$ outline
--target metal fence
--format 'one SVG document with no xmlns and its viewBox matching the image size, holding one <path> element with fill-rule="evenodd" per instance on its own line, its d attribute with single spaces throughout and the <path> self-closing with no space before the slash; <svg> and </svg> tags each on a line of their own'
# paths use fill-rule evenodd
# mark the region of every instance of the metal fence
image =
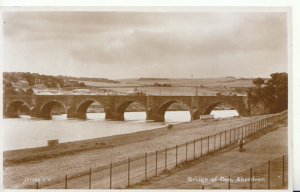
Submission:
<svg viewBox="0 0 300 192">
<path fill-rule="evenodd" d="M 92 169 L 88 168 L 84 171 L 76 174 L 62 176 L 49 182 L 37 183 L 32 184 L 27 188 L 38 188 L 61 189 L 111 189 L 128 188 L 130 185 L 145 181 L 152 177 L 168 171 L 183 163 L 203 157 L 216 152 L 230 146 L 237 144 L 238 140 L 249 137 L 259 132 L 261 132 L 275 123 L 286 117 L 286 112 L 270 116 L 264 117 L 260 120 L 235 128 L 204 137 L 174 146 L 150 152 L 129 158 L 125 160 L 111 163 L 103 166 Z M 257 172 L 253 172 L 254 175 Z M 254 188 L 257 185 L 253 185 Z"/>
<path fill-rule="evenodd" d="M 284 155 L 283 156 L 270 160 L 264 163 L 257 166 L 251 168 L 245 171 L 226 177 L 220 177 L 211 184 L 210 185 L 202 186 L 202 189 L 282 189 L 287 188 L 288 182 L 288 156 Z"/>
</svg>

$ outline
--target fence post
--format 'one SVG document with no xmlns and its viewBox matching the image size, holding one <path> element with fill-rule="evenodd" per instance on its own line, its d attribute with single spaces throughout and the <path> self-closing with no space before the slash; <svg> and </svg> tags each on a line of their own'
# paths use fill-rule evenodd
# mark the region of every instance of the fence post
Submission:
<svg viewBox="0 0 300 192">
<path fill-rule="evenodd" d="M 36 189 L 39 189 L 39 184 L 40 183 L 36 182 Z"/>
<path fill-rule="evenodd" d="M 201 158 L 202 156 L 203 152 L 202 154 L 202 150 L 203 146 L 202 148 L 203 144 L 203 138 L 201 138 Z"/>
<path fill-rule="evenodd" d="M 268 189 L 270 189 L 270 160 L 268 160 Z"/>
<path fill-rule="evenodd" d="M 265 128 L 267 128 L 267 124 L 268 118 L 266 118 L 265 121 Z"/>
<path fill-rule="evenodd" d="M 195 150 L 196 152 L 195 146 L 196 148 L 196 140 L 194 140 L 193 143 L 193 154 L 194 152 L 193 156 L 193 160 L 194 160 L 196 155 L 195 152 L 196 154 Z"/>
<path fill-rule="evenodd" d="M 68 179 L 66 174 L 65 177 L 65 189 L 68 189 Z"/>
<path fill-rule="evenodd" d="M 248 124 L 247 129 L 247 137 L 249 137 L 250 133 L 249 135 L 250 131 L 249 131 L 251 127 L 252 122 L 251 124 L 250 122 L 250 124 Z"/>
<path fill-rule="evenodd" d="M 167 171 L 167 148 L 165 148 L 165 171 Z"/>
<path fill-rule="evenodd" d="M 209 150 L 210 146 L 209 148 L 210 142 L 210 136 L 208 136 L 208 149 L 207 154 L 209 154 Z"/>
<path fill-rule="evenodd" d="M 129 157 L 128 160 L 128 189 L 130 185 L 130 162 L 131 162 Z"/>
<path fill-rule="evenodd" d="M 256 122 L 256 126 L 254 128 L 253 133 L 254 135 L 256 131 L 259 127 L 259 122 L 260 121 Z"/>
<path fill-rule="evenodd" d="M 227 138 L 226 140 L 227 134 L 226 130 L 225 132 L 224 130 L 225 135 L 224 133 L 225 137 L 225 146 L 224 144 L 225 148 L 227 144 Z"/>
<path fill-rule="evenodd" d="M 242 139 L 244 139 L 244 126 L 242 126 Z"/>
<path fill-rule="evenodd" d="M 285 158 L 284 160 L 285 156 L 283 154 L 282 161 L 282 188 L 284 186 L 285 172 Z"/>
<path fill-rule="evenodd" d="M 250 189 L 252 189 L 252 166 L 250 169 Z"/>
<path fill-rule="evenodd" d="M 219 144 L 220 142 L 219 149 L 220 151 L 221 149 L 221 144 L 222 142 L 221 137 L 221 133 L 219 134 L 220 136 L 219 135 L 220 139 L 220 141 Z"/>
<path fill-rule="evenodd" d="M 145 181 L 147 181 L 147 151 L 145 154 Z"/>
<path fill-rule="evenodd" d="M 158 156 L 157 158 L 158 154 L 157 153 L 158 153 L 156 149 L 156 168 L 155 174 L 157 177 L 157 166 Z"/>
<path fill-rule="evenodd" d="M 187 159 L 188 149 L 188 143 L 186 141 L 186 161 L 187 163 Z"/>
<path fill-rule="evenodd" d="M 91 189 L 91 185 L 92 175 L 92 169 L 90 167 L 89 174 L 89 189 Z"/>
<path fill-rule="evenodd" d="M 231 138 L 231 134 L 232 130 L 230 128 L 230 135 L 229 140 L 230 140 L 229 144 L 231 145 L 231 141 L 232 143 Z"/>
<path fill-rule="evenodd" d="M 110 164 L 110 189 L 112 189 L 112 161 Z"/>
<path fill-rule="evenodd" d="M 236 136 L 236 129 L 234 129 L 234 137 L 233 141 L 235 142 Z"/>
<path fill-rule="evenodd" d="M 228 179 L 229 179 L 228 185 L 228 189 L 231 189 L 231 185 L 230 187 L 231 182 L 230 179 L 231 179 L 229 175 Z"/>
<path fill-rule="evenodd" d="M 216 139 L 216 133 L 214 136 L 214 151 L 212 152 L 215 152 Z"/>
<path fill-rule="evenodd" d="M 178 160 L 178 145 L 176 145 L 176 166 L 177 168 Z"/>
<path fill-rule="evenodd" d="M 259 122 L 260 126 L 260 129 L 258 130 L 262 130 L 263 126 L 262 128 L 262 121 L 264 120 L 260 120 Z"/>
</svg>

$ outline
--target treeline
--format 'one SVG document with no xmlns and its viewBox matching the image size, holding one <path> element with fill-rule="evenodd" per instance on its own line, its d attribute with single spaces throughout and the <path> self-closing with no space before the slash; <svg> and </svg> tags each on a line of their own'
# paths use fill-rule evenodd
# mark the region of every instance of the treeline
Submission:
<svg viewBox="0 0 300 192">
<path fill-rule="evenodd" d="M 287 109 L 288 109 L 288 74 L 286 73 L 274 73 L 272 74 L 271 75 L 271 79 L 268 80 L 260 78 L 257 78 L 253 80 L 253 84 L 256 86 L 249 89 L 248 94 L 249 99 L 253 104 L 260 102 L 264 104 L 270 111 L 271 113 L 275 113 L 283 111 Z"/>
<path fill-rule="evenodd" d="M 80 77 L 60 76 L 42 75 L 38 73 L 22 72 L 4 72 L 3 75 L 3 83 L 4 85 L 8 85 L 14 83 L 16 83 L 21 80 L 25 80 L 28 84 L 30 87 L 34 86 L 38 84 L 42 84 L 48 88 L 78 87 L 84 87 L 86 86 L 84 82 L 81 81 L 85 81 L 103 82 L 110 83 L 119 83 L 116 81 L 103 78 L 92 78 Z"/>
<path fill-rule="evenodd" d="M 71 85 L 83 87 L 86 85 L 82 82 L 80 82 L 72 80 L 68 80 L 66 77 L 62 76 L 58 76 L 42 75 L 37 73 L 21 72 L 4 72 L 3 75 L 3 86 L 7 86 L 18 83 L 19 81 L 24 80 L 27 82 L 29 87 L 32 87 L 38 84 L 41 84 L 48 88 L 52 88 L 67 87 Z"/>
<path fill-rule="evenodd" d="M 39 88 L 43 87 L 50 88 L 55 88 L 76 87 L 86 87 L 85 83 L 74 80 L 70 80 L 70 79 L 63 76 L 58 76 L 42 75 L 37 73 L 21 72 L 4 72 L 3 75 L 3 86 L 4 94 L 16 94 L 29 95 L 34 94 L 33 88 Z M 24 85 L 24 81 L 26 82 Z"/>
<path fill-rule="evenodd" d="M 158 87 L 170 87 L 173 85 L 164 83 L 157 83 L 156 81 L 153 85 L 153 86 Z"/>
</svg>

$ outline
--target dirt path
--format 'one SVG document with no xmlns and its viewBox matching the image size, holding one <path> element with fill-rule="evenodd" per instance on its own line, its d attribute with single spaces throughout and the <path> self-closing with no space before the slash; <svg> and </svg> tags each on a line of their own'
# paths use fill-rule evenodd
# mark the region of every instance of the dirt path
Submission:
<svg viewBox="0 0 300 192">
<path fill-rule="evenodd" d="M 133 188 L 156 189 L 201 189 L 203 185 L 205 189 L 210 188 L 216 188 L 216 185 L 209 180 L 216 177 L 221 178 L 221 177 L 228 178 L 228 176 L 244 172 L 248 175 L 250 167 L 254 167 L 264 163 L 270 160 L 281 156 L 288 153 L 288 134 L 286 121 L 276 130 L 271 132 L 270 132 L 246 144 L 245 147 L 246 151 L 242 153 L 239 152 L 237 147 L 227 152 L 213 156 L 201 162 L 182 170 L 176 171 L 168 175 L 164 175 L 159 178 L 153 178 L 151 182 L 142 183 L 133 187 Z M 227 188 L 229 184 L 223 184 L 220 188 Z M 200 178 L 208 178 L 208 181 L 199 181 Z M 281 182 L 281 178 L 276 178 L 277 184 Z M 264 172 L 266 172 L 266 166 L 264 166 Z M 279 163 L 283 162 L 279 159 Z M 267 185 L 266 181 L 263 185 Z M 249 187 L 248 182 L 246 187 Z M 191 180 L 192 178 L 197 180 Z"/>
<path fill-rule="evenodd" d="M 198 120 L 193 122 L 180 124 L 176 125 L 166 133 L 159 136 L 153 137 L 145 135 L 145 139 L 141 141 L 136 141 L 123 145 L 116 145 L 109 148 L 88 150 L 70 155 L 28 162 L 26 163 L 12 165 L 4 167 L 4 184 L 5 188 L 24 188 L 24 181 L 33 178 L 39 178 L 41 177 L 54 179 L 57 178 L 62 177 L 66 174 L 71 174 L 87 170 L 87 169 L 101 166 L 112 162 L 116 162 L 121 160 L 125 160 L 130 157 L 147 152 L 177 145 L 202 137 L 243 125 L 253 121 L 256 121 L 263 118 L 261 115 L 260 117 L 236 118 L 223 120 L 209 121 L 207 122 Z"/>
</svg>

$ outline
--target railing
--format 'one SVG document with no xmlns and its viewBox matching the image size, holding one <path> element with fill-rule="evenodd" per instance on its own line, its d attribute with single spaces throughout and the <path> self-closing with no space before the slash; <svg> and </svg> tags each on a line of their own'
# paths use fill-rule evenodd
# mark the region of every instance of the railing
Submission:
<svg viewBox="0 0 300 192">
<path fill-rule="evenodd" d="M 225 177 L 220 177 L 216 181 L 209 185 L 202 186 L 202 189 L 282 189 L 287 187 L 288 175 L 288 156 L 282 154 L 282 156 L 265 162 L 265 163 L 259 165 L 251 168 L 245 171 Z"/>
<path fill-rule="evenodd" d="M 286 118 L 287 111 L 282 113 L 270 116 L 263 117 L 263 119 L 235 128 L 204 137 L 184 143 L 172 147 L 161 149 L 131 157 L 125 160 L 111 163 L 97 168 L 88 168 L 84 171 L 79 173 L 69 175 L 65 175 L 59 178 L 55 178 L 48 182 L 44 182 L 36 183 L 26 186 L 26 188 L 40 188 L 63 189 L 75 188 L 102 189 L 123 188 L 127 188 L 134 184 L 147 180 L 151 177 L 164 173 L 184 163 L 203 157 L 221 150 L 229 146 L 236 145 L 239 140 L 241 139 L 250 137 L 259 132 L 262 132 L 275 123 L 285 118 Z"/>
</svg>

